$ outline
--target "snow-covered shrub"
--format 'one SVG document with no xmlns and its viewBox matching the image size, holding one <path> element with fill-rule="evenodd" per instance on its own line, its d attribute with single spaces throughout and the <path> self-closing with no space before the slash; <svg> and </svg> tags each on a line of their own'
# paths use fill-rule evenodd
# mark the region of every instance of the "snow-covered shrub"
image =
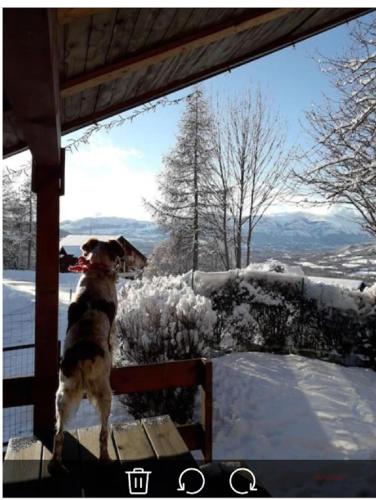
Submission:
<svg viewBox="0 0 376 500">
<path fill-rule="evenodd" d="M 179 277 L 156 277 L 150 280 L 145 279 L 122 289 L 121 293 L 122 299 L 119 304 L 118 321 L 123 343 L 123 352 L 128 361 L 140 363 L 158 362 L 176 359 L 188 359 L 204 355 L 208 341 L 212 338 L 216 316 L 212 309 L 210 300 L 203 296 L 195 294 L 191 288 Z"/>
<path fill-rule="evenodd" d="M 209 299 L 196 293 L 179 277 L 156 277 L 150 280 L 146 278 L 122 289 L 118 312 L 118 329 L 120 336 L 120 357 L 123 364 L 135 363 L 144 364 L 174 360 L 190 359 L 203 356 L 212 337 L 216 316 Z M 192 418 L 193 403 L 195 390 L 189 389 L 159 391 L 155 393 L 129 395 L 125 397 L 126 404 L 136 418 L 156 414 L 169 413 L 178 423 Z"/>
</svg>

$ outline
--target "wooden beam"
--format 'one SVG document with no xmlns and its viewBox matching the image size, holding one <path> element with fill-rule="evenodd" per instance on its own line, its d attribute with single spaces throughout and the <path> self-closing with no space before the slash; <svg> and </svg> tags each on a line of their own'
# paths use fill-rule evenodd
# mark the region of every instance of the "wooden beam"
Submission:
<svg viewBox="0 0 376 500">
<path fill-rule="evenodd" d="M 6 8 L 4 12 L 4 55 L 3 59 L 4 71 L 4 85 L 7 97 L 15 114 L 16 121 L 22 130 L 25 141 L 30 148 L 33 155 L 44 168 L 60 164 L 60 131 L 58 62 L 56 57 L 51 56 L 55 54 L 57 41 L 53 30 L 51 16 L 47 9 Z"/>
<path fill-rule="evenodd" d="M 18 124 L 33 155 L 32 186 L 37 195 L 36 289 L 35 340 L 35 365 L 34 418 L 34 434 L 43 440 L 49 440 L 52 436 L 54 425 L 54 402 L 57 385 L 58 343 L 57 331 L 58 324 L 59 230 L 59 196 L 62 185 L 62 158 L 61 145 L 59 82 L 56 19 L 56 11 L 47 9 L 33 8 L 18 8 L 16 9 L 4 9 L 4 82 L 7 96 L 15 113 Z"/>
<path fill-rule="evenodd" d="M 114 10 L 113 8 L 57 8 L 57 22 L 61 25 L 67 24 L 82 18 L 82 17 L 86 17 L 107 12 L 107 11 Z"/>
<path fill-rule="evenodd" d="M 189 387 L 199 385 L 203 382 L 203 376 L 202 363 L 201 359 L 192 359 L 194 360 L 175 361 L 146 365 L 128 366 L 126 367 L 113 369 L 111 373 L 111 385 L 112 389 L 115 394 L 127 394 L 137 392 L 143 392 L 163 389 L 183 387 Z"/>
<path fill-rule="evenodd" d="M 160 63 L 168 59 L 187 52 L 219 41 L 268 22 L 279 18 L 285 16 L 292 11 L 298 9 L 284 8 L 278 8 L 274 9 L 250 9 L 240 17 L 235 18 L 192 34 L 187 35 L 175 41 L 170 42 L 136 55 L 128 57 L 119 62 L 105 66 L 69 80 L 61 84 L 61 96 L 64 98 L 122 77 L 126 74 L 137 71 L 148 66 Z"/>
<path fill-rule="evenodd" d="M 10 103 L 6 95 L 4 93 L 3 96 L 3 116 L 12 112 L 11 104 Z"/>
<path fill-rule="evenodd" d="M 162 87 L 148 91 L 119 103 L 114 104 L 93 113 L 89 116 L 80 117 L 65 123 L 62 125 L 63 134 L 67 134 L 98 121 L 108 118 L 169 94 L 200 82 L 208 78 L 216 76 L 228 70 L 233 69 L 304 40 L 314 35 L 325 31 L 331 28 L 370 12 L 370 9 L 352 9 L 352 13 L 346 12 L 334 20 L 332 19 L 318 28 L 316 26 L 299 34 L 295 33 L 289 36 L 274 41 L 257 50 L 251 50 L 240 56 L 211 67 L 202 71 L 199 71 L 184 78 L 174 80 Z"/>
<path fill-rule="evenodd" d="M 246 53 L 236 58 L 232 59 L 203 71 L 197 72 L 182 79 L 177 79 L 164 86 L 144 93 L 122 102 L 114 104 L 102 110 L 93 113 L 87 116 L 80 117 L 65 123 L 62 127 L 62 132 L 65 134 L 69 133 L 96 122 L 107 118 L 169 94 L 169 93 L 180 90 L 211 77 L 215 76 L 227 70 L 231 70 L 278 50 L 282 49 L 306 39 L 312 36 L 342 24 L 372 11 L 372 9 L 363 8 L 361 9 L 343 9 L 343 13 L 334 19 L 330 18 L 327 22 L 320 25 L 311 27 L 309 30 L 303 30 L 298 33 L 294 33 L 287 37 L 284 37 L 266 45 L 259 50 L 250 50 Z M 4 157 L 8 157 L 28 149 L 27 143 L 20 143 L 4 150 Z"/>
<path fill-rule="evenodd" d="M 111 376 L 111 382 L 112 388 L 115 394 L 125 394 L 137 392 L 143 392 L 171 388 L 198 386 L 210 383 L 207 373 L 208 367 L 211 363 L 208 359 L 201 358 L 188 360 L 172 361 L 147 365 L 138 365 L 112 369 Z M 4 379 L 4 406 L 19 406 L 23 404 L 34 404 L 34 389 L 36 382 L 36 378 L 32 376 L 28 377 L 23 377 Z M 21 387 L 25 387 L 26 391 L 21 391 Z"/>
<path fill-rule="evenodd" d="M 18 154 L 29 149 L 28 145 L 25 142 L 21 141 L 16 144 L 12 146 L 7 148 L 5 146 L 3 149 L 3 159 L 9 158 L 10 157 L 16 154 Z"/>
<path fill-rule="evenodd" d="M 3 407 L 6 408 L 21 406 L 30 405 L 34 404 L 35 384 L 35 379 L 32 375 L 28 377 L 20 377 L 5 379 L 3 379 Z"/>
<path fill-rule="evenodd" d="M 204 432 L 201 424 L 197 423 L 193 424 L 188 424 L 176 425 L 179 432 L 187 446 L 189 450 L 201 450 L 204 454 Z"/>
</svg>

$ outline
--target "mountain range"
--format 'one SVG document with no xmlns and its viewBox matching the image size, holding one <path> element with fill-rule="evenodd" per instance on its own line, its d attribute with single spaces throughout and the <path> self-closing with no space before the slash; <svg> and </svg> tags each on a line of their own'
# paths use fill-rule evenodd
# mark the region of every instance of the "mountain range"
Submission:
<svg viewBox="0 0 376 500">
<path fill-rule="evenodd" d="M 265 215 L 256 228 L 254 234 L 253 247 L 258 250 L 269 249 L 300 251 L 331 249 L 345 245 L 367 243 L 372 241 L 370 236 L 361 228 L 353 213 L 347 210 L 340 210 L 328 215 L 317 215 L 307 212 L 282 213 Z M 96 217 L 62 221 L 60 225 L 61 234 L 101 234 L 122 235 L 146 255 L 150 255 L 154 247 L 167 237 L 154 222 L 116 217 Z"/>
</svg>

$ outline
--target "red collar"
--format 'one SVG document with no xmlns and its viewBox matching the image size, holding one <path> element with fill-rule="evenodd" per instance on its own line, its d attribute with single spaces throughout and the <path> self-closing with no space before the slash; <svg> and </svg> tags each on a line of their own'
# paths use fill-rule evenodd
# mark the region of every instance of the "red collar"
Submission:
<svg viewBox="0 0 376 500">
<path fill-rule="evenodd" d="M 71 266 L 69 266 L 68 269 L 71 272 L 79 273 L 83 272 L 84 273 L 93 270 L 93 271 L 112 272 L 112 269 L 105 265 L 100 263 L 89 263 L 91 262 L 84 257 L 82 255 L 78 260 L 78 264 Z"/>
</svg>

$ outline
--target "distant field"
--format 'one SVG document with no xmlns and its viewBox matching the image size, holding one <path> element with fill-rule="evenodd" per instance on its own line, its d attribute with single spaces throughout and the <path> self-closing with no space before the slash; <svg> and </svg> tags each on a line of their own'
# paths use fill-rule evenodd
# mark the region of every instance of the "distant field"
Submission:
<svg viewBox="0 0 376 500">
<path fill-rule="evenodd" d="M 376 243 L 374 244 L 352 245 L 338 249 L 326 251 L 290 252 L 270 249 L 262 252 L 255 251 L 253 255 L 254 261 L 259 262 L 265 261 L 266 258 L 273 258 L 287 264 L 300 266 L 307 276 L 334 277 L 343 277 L 357 279 L 361 279 L 371 284 L 376 282 Z"/>
</svg>

